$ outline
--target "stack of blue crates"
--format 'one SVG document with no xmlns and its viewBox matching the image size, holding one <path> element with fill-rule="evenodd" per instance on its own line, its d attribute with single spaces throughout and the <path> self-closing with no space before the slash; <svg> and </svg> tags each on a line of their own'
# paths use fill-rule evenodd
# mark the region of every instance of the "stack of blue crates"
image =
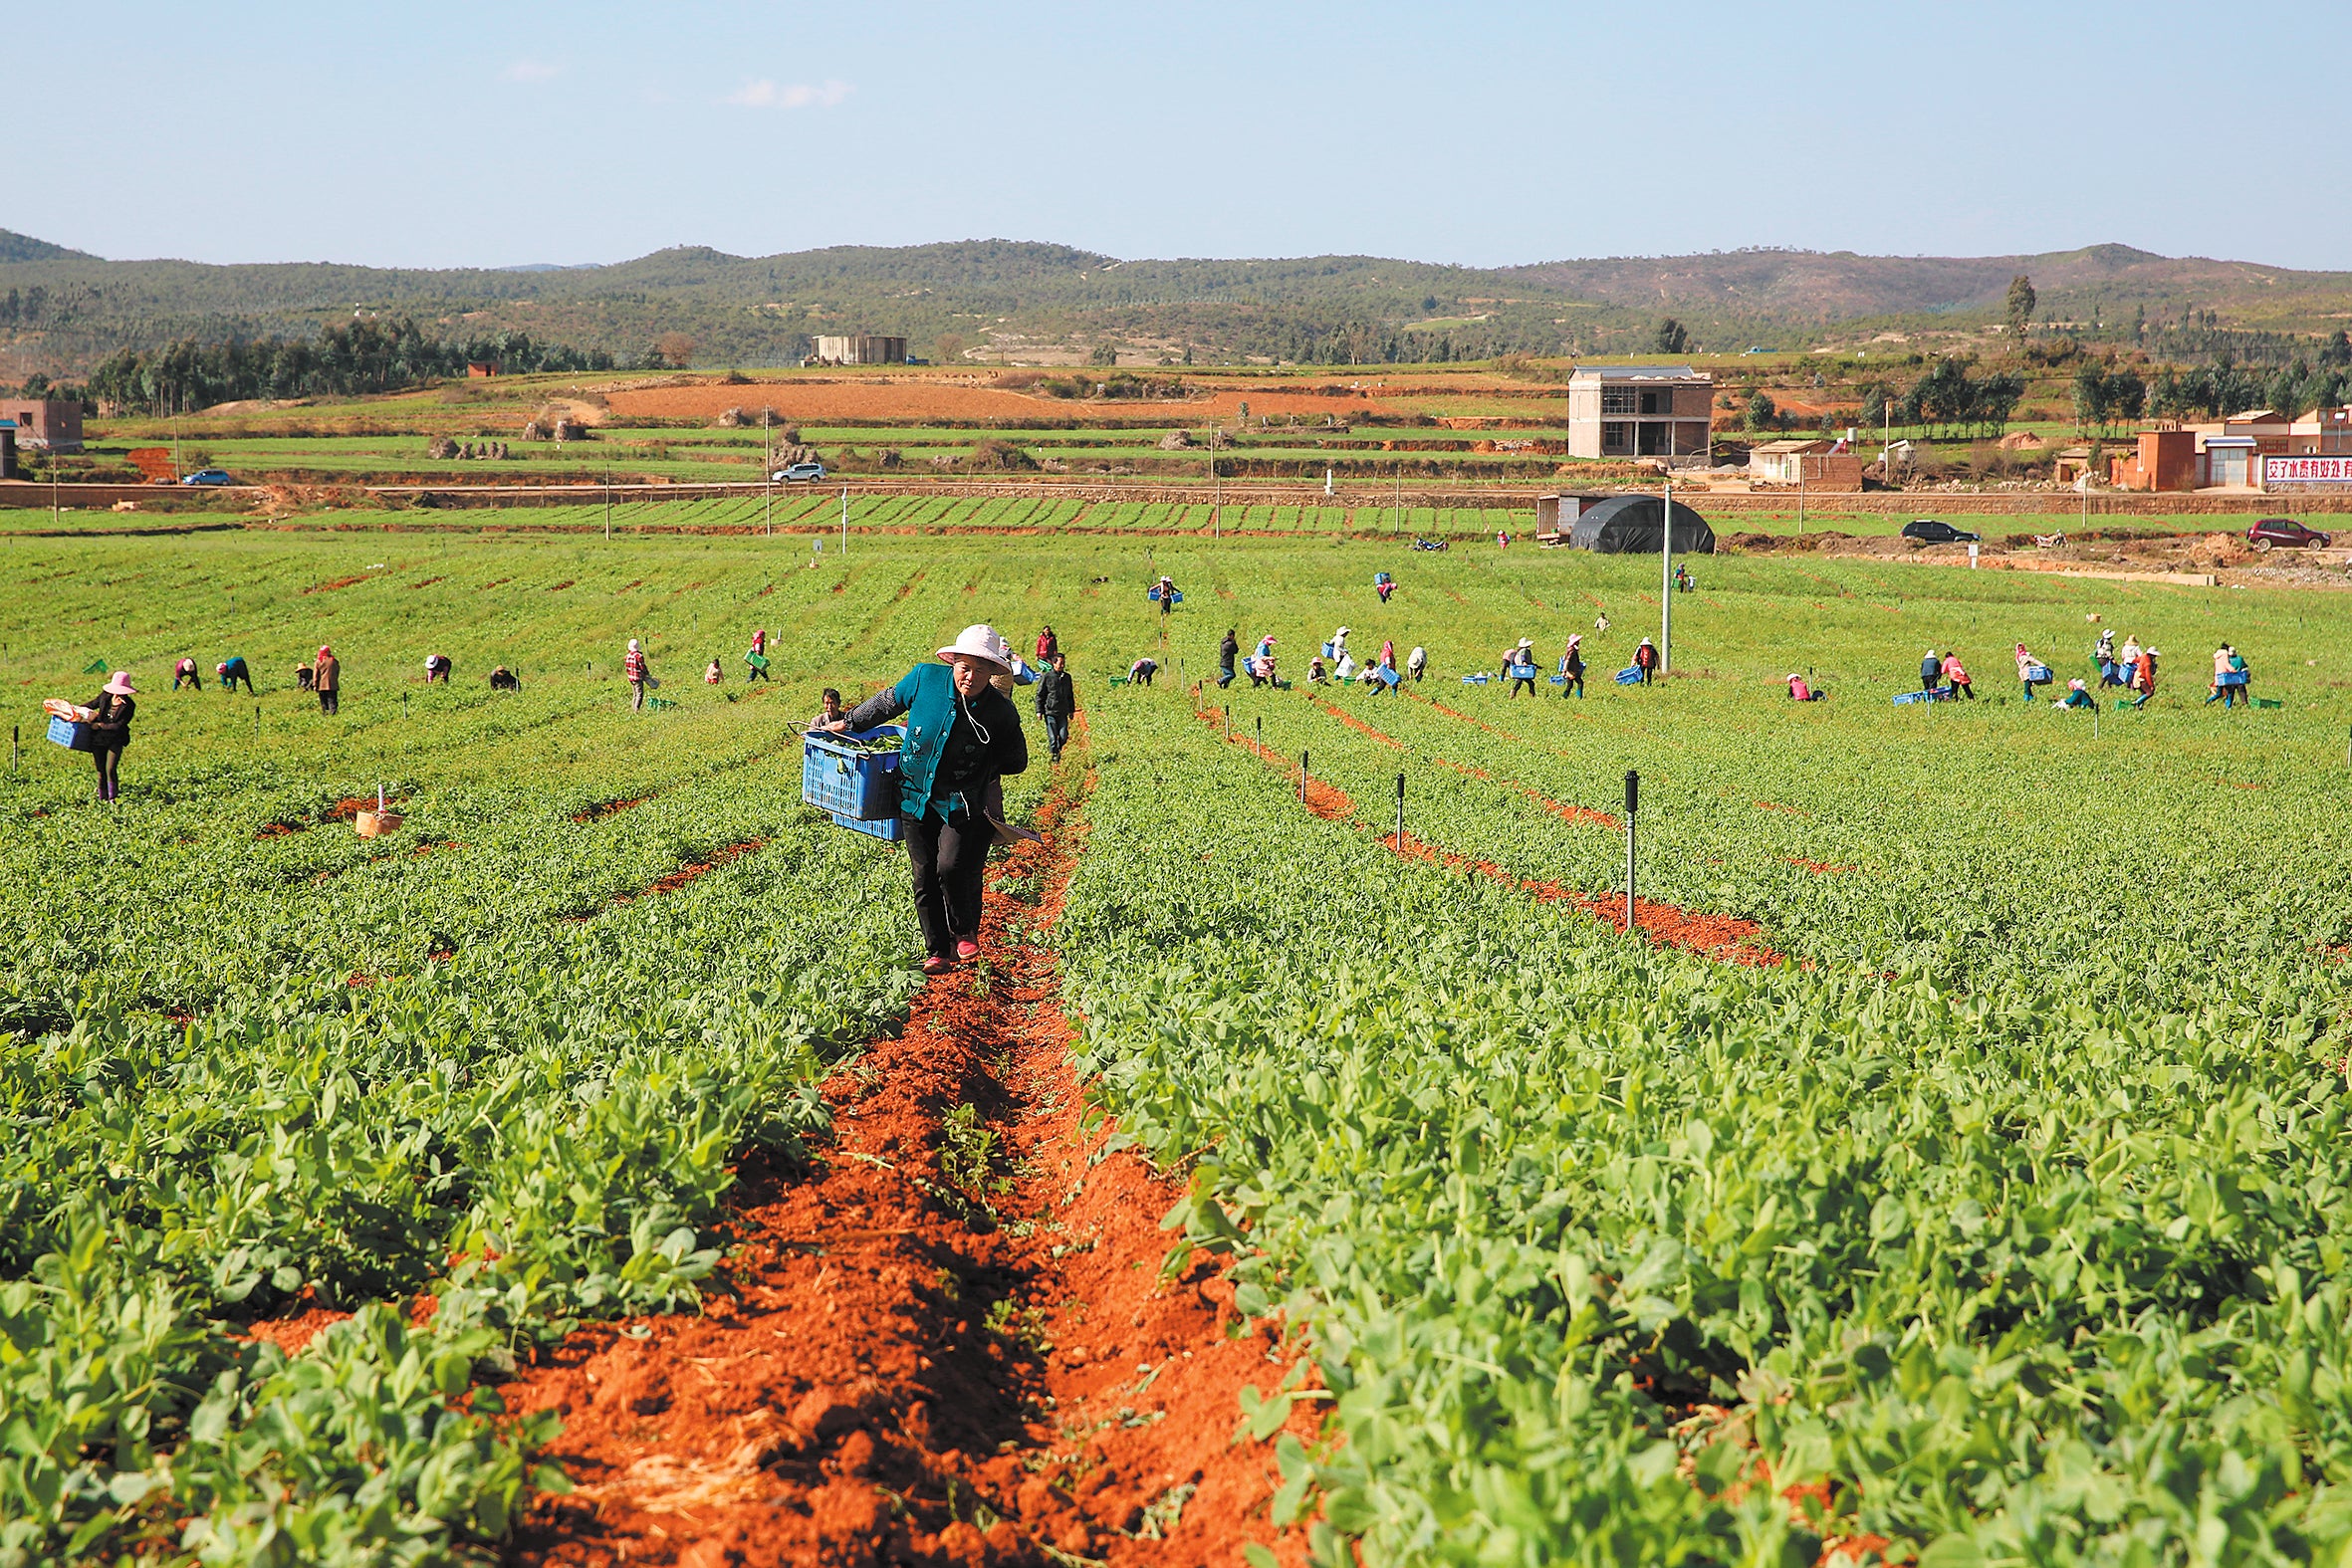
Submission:
<svg viewBox="0 0 2352 1568">
<path fill-rule="evenodd" d="M 903 739 L 904 727 L 886 726 L 867 731 L 831 734 L 808 733 L 804 738 L 804 802 L 828 812 L 835 824 L 891 842 L 904 837 L 899 808 L 899 751 L 866 752 L 851 744 L 894 735 Z"/>
</svg>

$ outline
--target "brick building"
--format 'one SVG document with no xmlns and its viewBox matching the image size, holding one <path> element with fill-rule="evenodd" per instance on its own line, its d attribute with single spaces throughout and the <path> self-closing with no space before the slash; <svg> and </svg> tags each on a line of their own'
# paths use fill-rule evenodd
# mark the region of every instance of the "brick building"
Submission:
<svg viewBox="0 0 2352 1568">
<path fill-rule="evenodd" d="M 1569 453 L 1577 457 L 1661 457 L 1675 463 L 1704 465 L 1709 461 L 1714 385 L 1712 376 L 1685 366 L 1641 365 L 1578 366 L 1571 375 L 1568 391 Z"/>
<path fill-rule="evenodd" d="M 2140 432 L 2134 453 L 2110 459 L 2110 482 L 2118 489 L 2132 491 L 2189 491 L 2198 487 L 2198 439 L 2196 431 L 2176 428 Z"/>
<path fill-rule="evenodd" d="M 76 400 L 0 400 L 0 419 L 12 420 L 17 425 L 17 442 L 19 446 L 56 452 L 77 453 L 83 450 L 82 404 Z"/>
</svg>

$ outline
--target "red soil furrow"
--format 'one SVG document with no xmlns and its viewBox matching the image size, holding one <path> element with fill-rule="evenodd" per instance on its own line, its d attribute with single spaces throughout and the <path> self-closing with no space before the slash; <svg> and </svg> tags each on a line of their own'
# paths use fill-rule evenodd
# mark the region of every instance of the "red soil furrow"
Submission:
<svg viewBox="0 0 2352 1568">
<path fill-rule="evenodd" d="M 1405 743 L 1399 741 L 1330 703 L 1318 701 L 1317 705 L 1328 715 L 1351 729 L 1393 749 L 1406 750 Z"/>
<path fill-rule="evenodd" d="M 1045 814 L 1046 845 L 1019 845 L 988 900 L 989 961 L 927 985 L 899 1035 L 879 1039 L 823 1085 L 836 1128 L 816 1172 L 799 1178 L 747 1166 L 734 1210 L 738 1248 L 701 1312 L 583 1331 L 518 1376 L 510 1408 L 561 1410 L 567 1425 L 552 1454 L 579 1489 L 535 1504 L 513 1559 L 556 1564 L 1115 1564 L 1235 1563 L 1253 1541 L 1302 1563 L 1304 1540 L 1266 1521 L 1280 1477 L 1268 1443 L 1234 1443 L 1242 1387 L 1272 1392 L 1295 1359 L 1274 1325 L 1239 1318 L 1230 1286 L 1201 1254 L 1172 1279 L 1158 1270 L 1169 1239 L 1156 1221 L 1182 1194 L 1130 1151 L 1104 1152 L 1110 1126 L 1085 1127 L 1050 953 L 1001 940 L 1013 918 L 1038 931 L 1055 922 L 1079 836 L 1059 799 Z M 1291 1430 L 1310 1437 L 1318 1407 L 1299 1401 Z"/>
<path fill-rule="evenodd" d="M 1783 857 L 1785 862 L 1814 873 L 1823 875 L 1840 874 L 1856 869 L 1852 864 L 1824 863 L 1798 857 Z"/>
<path fill-rule="evenodd" d="M 1654 941 L 1685 948 L 1727 962 L 1768 967 L 1786 962 L 1784 957 L 1757 940 L 1763 931 L 1759 923 L 1731 916 L 1688 912 L 1676 906 L 1636 898 L 1635 921 L 1638 932 Z M 1625 922 L 1622 896 L 1580 893 L 1553 882 L 1521 878 L 1492 861 L 1463 856 L 1405 833 L 1401 846 L 1393 829 L 1381 834 L 1379 841 L 1396 853 L 1489 877 L 1549 902 L 1567 902 L 1623 931 Z M 1309 808 L 1330 819 L 1354 821 L 1352 805 L 1345 793 L 1310 781 Z M 1248 737 L 1225 736 L 1230 743 L 1254 752 L 1271 765 L 1288 771 L 1294 765 Z M 1199 716 L 1216 731 L 1223 732 L 1218 715 L 1205 712 Z M 1311 795 L 1322 789 L 1329 799 L 1319 804 Z"/>
<path fill-rule="evenodd" d="M 1813 813 L 1803 809 L 1764 800 L 1758 800 L 1754 802 L 1757 808 L 1790 813 L 1809 818 Z"/>
<path fill-rule="evenodd" d="M 725 845 L 714 851 L 704 860 L 686 863 L 655 881 L 640 893 L 618 895 L 612 901 L 616 904 L 625 904 L 637 898 L 672 892 L 745 854 L 755 851 L 764 845 L 765 838 L 754 838 Z"/>
<path fill-rule="evenodd" d="M 1560 802 L 1540 792 L 1509 781 L 1499 780 L 1484 770 L 1471 765 L 1456 763 L 1443 758 L 1434 758 L 1440 765 L 1487 783 L 1511 789 L 1537 803 L 1562 819 L 1605 827 L 1613 831 L 1622 831 L 1622 823 L 1611 814 Z"/>
<path fill-rule="evenodd" d="M 1480 768 L 1433 756 L 1431 760 L 1449 769 L 1522 794 L 1564 820 L 1588 823 L 1621 832 L 1622 823 L 1611 814 L 1560 802 L 1538 791 L 1513 782 L 1499 779 Z M 1398 749 L 1405 749 L 1404 744 L 1327 704 L 1324 710 L 1354 728 Z M 1498 734 L 1504 733 L 1429 699 L 1423 699 L 1440 713 Z"/>
<path fill-rule="evenodd" d="M 572 816 L 571 821 L 580 824 L 589 823 L 605 815 L 633 808 L 648 799 L 650 795 L 639 795 L 592 804 Z"/>
<path fill-rule="evenodd" d="M 1723 961 L 1766 968 L 1786 962 L 1783 956 L 1755 940 L 1763 930 L 1758 923 L 1736 917 L 1690 912 L 1675 906 L 1637 898 L 1635 912 L 1637 930 L 1652 941 L 1684 948 Z M 1491 860 L 1469 858 L 1406 834 L 1402 854 L 1466 870 L 1518 888 L 1545 902 L 1566 902 L 1621 931 L 1626 927 L 1622 895 L 1592 894 L 1566 888 L 1554 882 L 1521 878 Z M 1395 849 L 1393 831 L 1382 840 Z"/>
</svg>

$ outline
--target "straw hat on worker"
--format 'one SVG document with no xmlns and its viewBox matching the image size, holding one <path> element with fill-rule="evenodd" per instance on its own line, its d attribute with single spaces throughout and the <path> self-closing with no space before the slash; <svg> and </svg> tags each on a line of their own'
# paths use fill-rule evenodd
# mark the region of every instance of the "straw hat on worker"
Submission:
<svg viewBox="0 0 2352 1568">
<path fill-rule="evenodd" d="M 1013 662 L 1005 640 L 993 626 L 982 623 L 966 627 L 952 644 L 936 649 L 939 658 L 950 661 L 960 655 L 979 659 L 1008 671 L 1012 670 Z"/>
</svg>

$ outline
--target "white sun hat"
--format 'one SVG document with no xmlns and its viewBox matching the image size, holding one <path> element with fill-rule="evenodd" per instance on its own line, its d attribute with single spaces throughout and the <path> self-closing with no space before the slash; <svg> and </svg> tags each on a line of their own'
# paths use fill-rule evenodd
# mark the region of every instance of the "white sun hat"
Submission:
<svg viewBox="0 0 2352 1568">
<path fill-rule="evenodd" d="M 991 626 L 983 623 L 967 626 L 952 645 L 939 648 L 936 653 L 943 659 L 959 654 L 975 657 L 1007 670 L 1012 668 L 1011 658 L 1004 638 Z"/>
<path fill-rule="evenodd" d="M 113 672 L 109 681 L 102 690 L 108 693 L 120 696 L 136 695 L 136 689 L 127 671 L 118 670 Z"/>
<path fill-rule="evenodd" d="M 627 651 L 632 652 L 636 652 L 641 651 L 639 640 L 634 638 L 630 638 L 627 644 Z"/>
</svg>

